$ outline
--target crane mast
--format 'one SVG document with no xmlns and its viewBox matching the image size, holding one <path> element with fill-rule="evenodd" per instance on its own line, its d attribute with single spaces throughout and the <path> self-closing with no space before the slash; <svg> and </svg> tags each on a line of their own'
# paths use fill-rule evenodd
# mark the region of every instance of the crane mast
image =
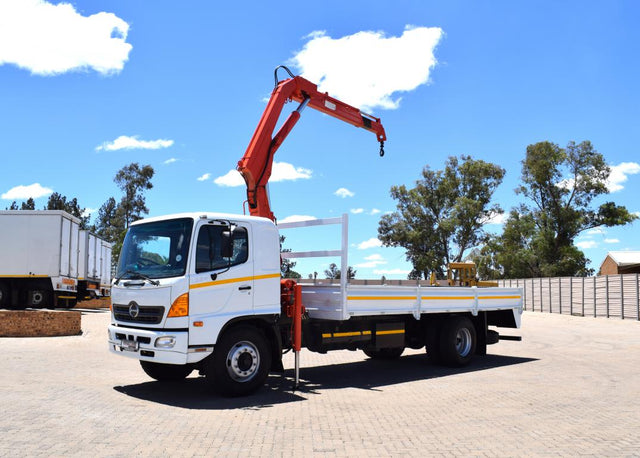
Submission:
<svg viewBox="0 0 640 458">
<path fill-rule="evenodd" d="M 251 216 L 265 217 L 275 221 L 275 216 L 271 210 L 266 186 L 271 175 L 274 155 L 300 118 L 302 112 L 307 106 L 355 126 L 363 128 L 375 134 L 380 144 L 380 156 L 384 154 L 383 148 L 386 135 L 380 119 L 362 112 L 357 108 L 340 101 L 324 93 L 318 91 L 317 85 L 299 76 L 295 76 L 285 67 L 279 67 L 275 71 L 276 85 L 244 155 L 237 165 L 237 169 L 244 178 L 247 188 L 247 199 Z M 289 101 L 299 102 L 298 107 L 289 115 L 275 135 L 273 133 L 284 106 Z M 277 70 L 283 68 L 289 73 L 290 78 L 278 81 Z"/>
</svg>

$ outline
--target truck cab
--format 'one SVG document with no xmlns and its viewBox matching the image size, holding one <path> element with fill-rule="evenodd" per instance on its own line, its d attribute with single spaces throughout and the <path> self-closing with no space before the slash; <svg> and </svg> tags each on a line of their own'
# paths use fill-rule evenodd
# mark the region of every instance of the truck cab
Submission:
<svg viewBox="0 0 640 458">
<path fill-rule="evenodd" d="M 271 220 L 264 218 L 213 213 L 203 214 L 180 214 L 147 219 L 132 224 L 125 237 L 112 290 L 112 321 L 109 327 L 110 351 L 151 363 L 148 367 L 159 365 L 188 365 L 198 363 L 211 354 L 221 332 L 225 326 L 245 320 L 257 319 L 266 322 L 273 321 L 280 312 L 280 286 L 279 241 L 277 228 Z"/>
</svg>

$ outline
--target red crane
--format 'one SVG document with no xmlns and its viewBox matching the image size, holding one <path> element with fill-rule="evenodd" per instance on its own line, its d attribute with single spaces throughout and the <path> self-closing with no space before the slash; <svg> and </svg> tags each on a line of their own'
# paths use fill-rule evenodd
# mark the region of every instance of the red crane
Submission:
<svg viewBox="0 0 640 458">
<path fill-rule="evenodd" d="M 384 154 L 385 131 L 379 119 L 362 112 L 358 109 L 318 91 L 317 85 L 299 76 L 294 76 L 288 68 L 281 66 L 275 69 L 275 87 L 243 158 L 238 163 L 237 169 L 242 175 L 247 185 L 247 199 L 251 215 L 265 217 L 275 221 L 275 217 L 270 207 L 266 186 L 271 175 L 274 154 L 300 118 L 302 112 L 307 105 L 321 112 L 353 125 L 375 133 L 380 145 L 380 156 Z M 284 105 L 291 100 L 298 102 L 299 106 L 287 118 L 276 134 L 272 136 Z M 291 77 L 278 82 L 277 72 L 282 67 Z"/>
</svg>

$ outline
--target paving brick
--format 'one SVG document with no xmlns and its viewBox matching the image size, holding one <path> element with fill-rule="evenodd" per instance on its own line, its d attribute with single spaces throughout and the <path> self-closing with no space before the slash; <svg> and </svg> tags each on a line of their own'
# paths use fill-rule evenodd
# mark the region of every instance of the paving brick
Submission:
<svg viewBox="0 0 640 458">
<path fill-rule="evenodd" d="M 489 356 L 477 359 L 463 371 L 430 365 L 423 351 L 411 350 L 396 362 L 369 361 L 361 352 L 338 351 L 323 355 L 302 351 L 301 389 L 291 392 L 293 357 L 288 354 L 285 359 L 286 375 L 272 375 L 264 389 L 247 398 L 227 399 L 211 394 L 194 372 L 184 383 L 161 384 L 146 377 L 136 361 L 115 356 L 107 352 L 106 335 L 109 313 L 97 312 L 82 314 L 83 335 L 45 338 L 1 338 L 2 366 L 0 373 L 0 456 L 101 456 L 118 457 L 271 456 L 290 457 L 313 456 L 547 456 L 551 455 L 640 456 L 640 447 L 636 438 L 640 422 L 640 322 L 525 313 L 522 330 L 509 332 L 523 335 L 523 342 L 504 341 L 489 348 Z"/>
</svg>

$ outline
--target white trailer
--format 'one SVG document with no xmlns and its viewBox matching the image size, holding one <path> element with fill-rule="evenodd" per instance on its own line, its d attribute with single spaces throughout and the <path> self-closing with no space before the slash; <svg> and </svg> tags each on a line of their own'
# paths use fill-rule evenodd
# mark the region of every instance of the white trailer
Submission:
<svg viewBox="0 0 640 458">
<path fill-rule="evenodd" d="M 466 366 L 475 355 L 484 355 L 488 345 L 499 342 L 500 334 L 492 327 L 519 328 L 522 309 L 522 291 L 517 288 L 493 288 L 351 285 L 344 278 L 339 285 L 305 285 L 281 278 L 279 230 L 321 224 L 342 224 L 342 249 L 281 254 L 288 257 L 340 256 L 343 273 L 347 271 L 347 217 L 277 225 L 267 218 L 221 214 L 189 213 L 140 220 L 131 225 L 125 238 L 112 291 L 112 320 L 108 329 L 110 352 L 140 360 L 143 371 L 156 380 L 180 380 L 197 368 L 216 391 L 230 395 L 246 394 L 260 388 L 270 371 L 283 371 L 281 355 L 284 350 L 295 349 L 297 363 L 299 346 L 321 353 L 340 349 L 363 350 L 368 357 L 390 359 L 400 357 L 405 348 L 425 348 L 431 361 L 452 366 Z"/>
<path fill-rule="evenodd" d="M 100 240 L 100 285 L 98 295 L 105 297 L 110 296 L 111 284 L 112 260 L 112 245 L 104 240 Z"/>
<path fill-rule="evenodd" d="M 79 258 L 78 263 L 79 267 L 78 288 L 78 295 L 80 299 L 88 299 L 97 297 L 100 293 L 101 285 L 101 274 L 102 240 L 87 230 L 81 230 L 79 234 Z"/>
<path fill-rule="evenodd" d="M 22 211 L 0 211 L 0 292 L 0 307 L 18 308 L 31 307 L 74 307 L 77 296 L 79 238 L 79 228 L 80 220 L 65 212 L 56 210 L 50 211 L 20 210 Z"/>
</svg>

